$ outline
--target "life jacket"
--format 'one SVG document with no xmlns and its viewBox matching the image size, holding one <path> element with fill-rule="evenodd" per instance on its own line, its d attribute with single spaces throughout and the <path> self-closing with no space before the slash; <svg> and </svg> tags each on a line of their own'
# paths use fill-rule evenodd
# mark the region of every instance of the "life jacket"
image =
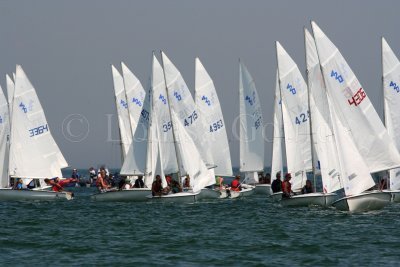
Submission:
<svg viewBox="0 0 400 267">
<path fill-rule="evenodd" d="M 239 181 L 235 179 L 235 180 L 232 181 L 231 186 L 231 190 L 236 191 L 240 191 L 240 183 Z"/>
</svg>

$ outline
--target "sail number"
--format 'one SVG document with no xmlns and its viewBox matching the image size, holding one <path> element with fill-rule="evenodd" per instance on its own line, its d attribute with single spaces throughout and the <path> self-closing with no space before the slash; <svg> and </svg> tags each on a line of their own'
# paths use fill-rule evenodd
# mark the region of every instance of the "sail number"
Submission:
<svg viewBox="0 0 400 267">
<path fill-rule="evenodd" d="M 141 112 L 141 116 L 145 121 L 149 121 L 149 115 L 150 115 L 148 111 L 144 109 L 143 108 Z"/>
<path fill-rule="evenodd" d="M 162 126 L 163 128 L 163 132 L 168 132 L 172 127 L 172 122 L 170 121 L 166 123 L 165 122 Z"/>
<path fill-rule="evenodd" d="M 357 106 L 360 105 L 362 101 L 366 98 L 366 94 L 363 90 L 363 88 L 360 88 L 354 96 L 350 99 L 348 99 L 348 103 L 351 105 L 355 104 L 353 105 Z"/>
<path fill-rule="evenodd" d="M 194 123 L 194 122 L 198 117 L 197 113 L 195 112 L 197 111 L 193 111 L 193 113 L 186 118 L 184 120 L 184 126 L 189 126 Z"/>
<path fill-rule="evenodd" d="M 47 123 L 46 125 L 38 126 L 40 127 L 33 128 L 29 130 L 30 136 L 28 137 L 31 137 L 39 135 L 49 131 Z"/>
<path fill-rule="evenodd" d="M 400 88 L 395 82 L 391 81 L 389 87 L 393 87 L 393 88 L 398 94 L 400 92 Z"/>
<path fill-rule="evenodd" d="M 0 124 L 4 123 L 3 122 L 3 119 L 0 115 Z"/>
<path fill-rule="evenodd" d="M 308 119 L 310 114 L 309 115 L 309 111 L 305 112 L 307 113 L 302 113 L 298 115 L 300 116 L 296 116 L 295 121 L 295 123 L 299 125 L 305 122 L 307 122 Z"/>
<path fill-rule="evenodd" d="M 175 90 L 174 95 L 174 97 L 179 101 L 181 101 L 182 100 L 182 96 L 177 92 Z"/>
<path fill-rule="evenodd" d="M 27 107 L 26 106 L 22 101 L 19 105 L 19 106 L 24 113 L 27 113 L 28 111 Z"/>
<path fill-rule="evenodd" d="M 255 122 L 255 128 L 258 129 L 261 125 L 262 121 L 262 117 L 260 115 L 257 120 Z"/>
<path fill-rule="evenodd" d="M 218 129 L 222 129 L 224 125 L 223 124 L 222 120 L 218 120 L 217 122 L 213 123 L 209 126 L 210 128 L 210 132 L 214 132 L 220 130 Z"/>
<path fill-rule="evenodd" d="M 295 95 L 297 93 L 296 88 L 294 88 L 290 83 L 289 85 L 288 83 L 287 88 L 292 94 L 293 95 Z"/>
</svg>

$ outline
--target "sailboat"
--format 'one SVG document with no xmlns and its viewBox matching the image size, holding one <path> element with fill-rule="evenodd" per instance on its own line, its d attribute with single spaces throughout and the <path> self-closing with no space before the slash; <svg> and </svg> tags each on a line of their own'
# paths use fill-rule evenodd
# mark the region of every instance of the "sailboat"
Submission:
<svg viewBox="0 0 400 267">
<path fill-rule="evenodd" d="M 386 41 L 382 36 L 382 69 L 383 73 L 382 78 L 382 85 L 384 100 L 384 119 L 387 130 L 389 134 L 393 139 L 397 149 L 400 150 L 400 118 L 398 100 L 400 96 L 399 82 L 400 80 L 400 62 Z M 400 202 L 400 168 L 389 170 L 389 177 L 388 190 L 392 195 L 392 200 L 395 202 Z"/>
<path fill-rule="evenodd" d="M 122 84 L 122 76 L 118 75 L 115 68 L 113 68 L 114 87 L 116 96 L 116 105 L 119 118 L 121 137 L 126 136 L 122 140 L 122 150 L 124 159 L 120 174 L 124 176 L 136 176 L 140 175 L 145 176 L 144 182 L 145 188 L 132 188 L 120 190 L 112 190 L 92 195 L 92 199 L 100 201 L 146 201 L 148 196 L 151 192 L 151 185 L 154 179 L 147 174 L 147 168 L 148 164 L 152 164 L 152 160 L 151 156 L 147 157 L 151 152 L 152 147 L 151 124 L 150 118 L 151 114 L 151 90 L 152 82 L 150 77 L 148 93 L 145 92 L 140 82 L 124 63 L 121 63 L 123 72 L 124 84 Z M 130 141 L 126 150 L 126 142 Z M 126 87 L 126 94 L 123 88 Z"/>
<path fill-rule="evenodd" d="M 340 167 L 340 179 L 346 195 L 331 204 L 338 209 L 353 212 L 359 212 L 380 209 L 390 203 L 391 193 L 378 191 L 367 191 L 376 185 L 370 173 L 392 169 L 400 166 L 400 155 L 362 86 L 339 51 L 318 26 L 312 21 L 313 32 L 326 89 L 328 99 L 330 106 L 333 129 Z"/>
<path fill-rule="evenodd" d="M 3 120 L 7 125 L 12 121 L 11 128 L 10 145 L 8 171 L 8 175 L 2 177 L 0 192 L 0 200 L 41 200 L 72 199 L 72 194 L 64 192 L 56 192 L 48 190 L 49 188 L 44 182 L 44 178 L 58 177 L 62 177 L 61 169 L 67 167 L 68 165 L 52 136 L 44 112 L 34 88 L 20 65 L 17 65 L 16 70 L 14 97 L 13 95 L 12 117 L 9 121 L 6 109 L 4 105 L 5 99 L 4 94 L 1 94 L 1 101 Z M 14 190 L 9 187 L 9 177 L 13 179 L 21 177 L 26 185 L 34 180 L 36 187 L 31 190 Z"/>
<path fill-rule="evenodd" d="M 240 114 L 239 119 L 240 123 L 240 172 L 245 172 L 245 178 L 243 182 L 241 191 L 231 191 L 231 198 L 252 195 L 255 191 L 255 187 L 244 183 L 258 183 L 258 173 L 263 172 L 264 166 L 264 155 L 263 120 L 261 107 L 259 98 L 254 81 L 246 67 L 242 62 L 239 62 L 239 96 Z"/>
<path fill-rule="evenodd" d="M 220 176 L 233 176 L 229 145 L 226 131 L 226 127 L 217 93 L 213 81 L 198 57 L 195 62 L 195 96 L 196 104 L 200 112 L 206 123 L 211 145 L 209 148 L 212 156 L 212 160 L 216 167 L 209 170 L 211 177 Z M 211 189 L 202 189 L 202 194 L 209 194 L 209 198 L 219 198 L 219 187 L 217 191 L 210 188 Z"/>
<path fill-rule="evenodd" d="M 173 136 L 178 169 L 178 178 L 189 175 L 191 179 L 191 190 L 184 192 L 159 196 L 153 196 L 152 199 L 167 202 L 175 202 L 192 203 L 203 198 L 201 194 L 203 188 L 211 185 L 215 182 L 214 177 L 210 177 L 206 164 L 203 159 L 207 155 L 209 160 L 209 154 L 205 154 L 207 150 L 199 150 L 199 146 L 202 142 L 200 135 L 205 132 L 201 123 L 201 116 L 181 75 L 173 64 L 165 54 L 161 52 L 166 90 L 169 110 L 171 121 L 171 128 Z M 195 132 L 196 129 L 201 132 Z"/>
</svg>

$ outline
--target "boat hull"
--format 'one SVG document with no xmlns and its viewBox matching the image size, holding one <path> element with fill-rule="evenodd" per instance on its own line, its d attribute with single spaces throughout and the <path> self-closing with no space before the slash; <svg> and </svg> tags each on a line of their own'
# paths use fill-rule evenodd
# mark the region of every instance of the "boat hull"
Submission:
<svg viewBox="0 0 400 267">
<path fill-rule="evenodd" d="M 338 200 L 332 203 L 332 205 L 339 210 L 343 211 L 356 212 L 363 212 L 375 210 L 379 210 L 383 208 L 390 203 L 392 197 L 391 193 L 387 192 L 377 191 L 372 191 L 370 192 L 365 192 L 357 195 L 345 197 Z"/>
<path fill-rule="evenodd" d="M 219 190 L 216 190 L 208 188 L 203 188 L 198 196 L 198 199 L 196 200 L 201 200 L 218 199 L 220 197 L 220 193 Z"/>
<path fill-rule="evenodd" d="M 327 194 L 323 193 L 311 193 L 309 194 L 295 195 L 290 198 L 285 198 L 280 201 L 281 205 L 287 207 L 296 207 L 317 206 L 321 206 L 325 207 L 329 206 L 334 202 L 337 197 L 337 194 L 331 193 Z"/>
<path fill-rule="evenodd" d="M 272 194 L 271 185 L 272 184 L 256 184 L 255 187 L 255 194 L 257 194 L 269 196 Z"/>
<path fill-rule="evenodd" d="M 71 193 L 63 192 L 57 192 L 45 190 L 14 190 L 5 188 L 1 188 L 3 189 L 0 189 L 0 201 L 29 201 L 33 200 L 37 201 L 60 200 L 70 200 L 74 197 Z"/>
<path fill-rule="evenodd" d="M 194 203 L 202 198 L 199 197 L 200 193 L 200 191 L 195 193 L 193 192 L 181 192 L 173 194 L 164 195 L 160 196 L 156 196 L 148 195 L 147 198 L 153 200 L 151 201 L 156 201 L 168 203 Z"/>
<path fill-rule="evenodd" d="M 391 194 L 392 196 L 391 201 L 395 203 L 400 203 L 400 190 L 383 190 L 383 192 L 387 192 Z"/>
<path fill-rule="evenodd" d="M 109 191 L 95 194 L 91 196 L 91 199 L 98 201 L 130 201 L 135 202 L 146 201 L 148 200 L 147 196 L 151 193 L 151 189 L 145 188 L 131 188 L 133 189 L 128 189 L 117 191 Z"/>
<path fill-rule="evenodd" d="M 233 199 L 234 198 L 238 198 L 250 196 L 254 194 L 255 192 L 255 187 L 246 186 L 248 187 L 246 188 L 242 188 L 242 190 L 240 191 L 236 191 L 230 190 L 229 193 L 225 190 L 220 191 L 220 198 L 229 198 Z"/>
</svg>

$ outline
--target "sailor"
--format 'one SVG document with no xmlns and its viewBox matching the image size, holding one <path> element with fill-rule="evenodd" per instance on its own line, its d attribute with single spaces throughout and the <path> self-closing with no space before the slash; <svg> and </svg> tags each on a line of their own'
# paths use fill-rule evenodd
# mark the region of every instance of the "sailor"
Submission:
<svg viewBox="0 0 400 267">
<path fill-rule="evenodd" d="M 272 183 L 271 188 L 273 193 L 281 192 L 282 190 L 282 188 L 281 173 L 279 172 L 276 173 L 276 178 Z"/>
<path fill-rule="evenodd" d="M 237 175 L 233 181 L 231 183 L 231 190 L 236 191 L 241 191 L 240 179 L 240 175 Z"/>
<path fill-rule="evenodd" d="M 313 193 L 314 189 L 313 191 L 313 187 L 312 184 L 310 180 L 308 180 L 307 179 L 306 184 L 302 189 L 302 191 L 301 189 L 302 194 L 306 194 Z"/>
<path fill-rule="evenodd" d="M 80 175 L 77 170 L 78 169 L 73 169 L 73 171 L 71 177 L 71 178 L 80 179 Z"/>
<path fill-rule="evenodd" d="M 156 175 L 156 180 L 153 182 L 152 187 L 152 195 L 155 196 L 161 196 L 163 192 L 162 182 L 161 179 L 160 175 Z"/>
<path fill-rule="evenodd" d="M 106 181 L 106 173 L 105 169 L 101 169 L 96 182 L 96 186 L 97 186 L 100 192 L 106 191 L 111 187 Z"/>
<path fill-rule="evenodd" d="M 144 188 L 144 185 L 143 176 L 138 176 L 138 180 L 137 178 L 134 184 L 134 188 Z"/>
<path fill-rule="evenodd" d="M 291 189 L 291 184 L 290 182 L 291 178 L 292 178 L 290 173 L 287 173 L 285 176 L 284 182 L 282 184 L 282 189 L 283 193 L 282 198 L 290 198 L 293 191 Z"/>
</svg>

